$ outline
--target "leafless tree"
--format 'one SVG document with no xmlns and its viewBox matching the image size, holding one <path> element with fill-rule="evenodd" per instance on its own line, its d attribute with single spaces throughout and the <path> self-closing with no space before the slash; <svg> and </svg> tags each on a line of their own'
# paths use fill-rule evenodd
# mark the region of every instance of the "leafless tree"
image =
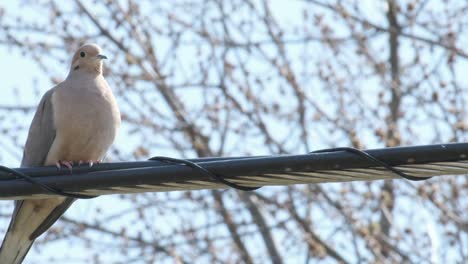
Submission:
<svg viewBox="0 0 468 264">
<path fill-rule="evenodd" d="M 456 0 L 436 1 L 418 0 L 396 1 L 321 0 L 283 1 L 251 0 L 121 1 L 41 1 L 23 0 L 19 9 L 0 5 L 0 48 L 21 51 L 25 57 L 32 59 L 50 79 L 49 87 L 36 87 L 37 98 L 60 79 L 69 62 L 68 54 L 85 41 L 99 42 L 110 59 L 104 72 L 118 98 L 124 124 L 121 138 L 109 154 L 109 160 L 140 160 L 155 155 L 182 157 L 304 153 L 325 147 L 348 146 L 363 148 L 466 141 L 468 128 L 467 111 L 468 89 L 468 3 Z M 75 207 L 88 208 L 85 215 L 68 214 L 37 242 L 31 258 L 51 258 L 50 263 L 76 262 L 115 263 L 312 263 L 323 261 L 330 263 L 437 263 L 467 263 L 468 177 L 443 177 L 413 184 L 403 180 L 373 182 L 269 187 L 253 192 L 222 190 L 142 194 L 107 197 L 77 203 Z M 29 122 L 18 121 L 31 119 L 35 105 L 0 105 L 1 151 L 16 159 L 22 147 Z M 1 203 L 2 232 L 6 228 L 11 206 Z M 74 249 L 61 252 L 53 249 L 61 246 Z"/>
</svg>

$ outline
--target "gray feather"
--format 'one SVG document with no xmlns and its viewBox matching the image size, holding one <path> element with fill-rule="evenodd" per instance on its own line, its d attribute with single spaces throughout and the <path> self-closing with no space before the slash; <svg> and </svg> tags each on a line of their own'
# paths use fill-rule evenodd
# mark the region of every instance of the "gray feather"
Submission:
<svg viewBox="0 0 468 264">
<path fill-rule="evenodd" d="M 19 217 L 28 217 L 29 209 L 23 210 L 25 205 L 29 203 L 34 203 L 34 201 L 23 200 L 15 202 L 15 207 L 10 224 L 0 250 L 0 262 L 9 261 L 12 263 L 21 263 L 29 250 L 34 240 L 51 226 L 70 206 L 75 199 L 68 198 L 54 208 L 40 225 L 36 226 L 28 226 L 32 229 L 26 231 L 26 227 L 22 227 L 17 225 Z M 21 167 L 26 167 L 43 166 L 56 135 L 56 130 L 54 125 L 53 114 L 52 96 L 56 88 L 56 86 L 45 93 L 40 102 L 30 127 L 27 140 L 25 145 Z M 29 232 L 30 234 L 24 238 L 18 236 L 19 232 Z"/>
<path fill-rule="evenodd" d="M 56 87 L 54 87 L 44 94 L 40 102 L 30 127 L 26 143 L 24 148 L 23 157 L 21 164 L 21 167 L 27 167 L 40 166 L 44 165 L 44 162 L 55 138 L 56 132 L 53 119 L 53 114 L 52 95 Z"/>
<path fill-rule="evenodd" d="M 53 210 L 51 212 L 45 220 L 45 221 L 40 224 L 31 234 L 29 237 L 30 240 L 34 240 L 47 230 L 60 218 L 76 199 L 72 198 L 67 198 Z"/>
</svg>

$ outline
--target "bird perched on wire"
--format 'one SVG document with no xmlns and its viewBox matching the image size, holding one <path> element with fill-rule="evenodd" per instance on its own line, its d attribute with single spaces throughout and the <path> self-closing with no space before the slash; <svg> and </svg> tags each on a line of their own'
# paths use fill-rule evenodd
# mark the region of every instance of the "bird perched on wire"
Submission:
<svg viewBox="0 0 468 264">
<path fill-rule="evenodd" d="M 25 145 L 21 167 L 30 167 L 48 165 L 64 166 L 69 168 L 76 163 L 86 162 L 91 165 L 102 160 L 106 152 L 114 140 L 121 122 L 119 110 L 112 92 L 102 74 L 103 59 L 107 57 L 101 54 L 101 48 L 94 44 L 87 44 L 80 47 L 73 56 L 70 70 L 66 79 L 45 93 L 40 102 L 30 127 L 28 137 Z M 29 250 L 35 239 L 48 229 L 69 207 L 75 199 L 67 197 L 24 200 L 15 202 L 15 207 L 10 224 L 0 249 L 0 264 L 14 264 L 22 262 Z"/>
</svg>

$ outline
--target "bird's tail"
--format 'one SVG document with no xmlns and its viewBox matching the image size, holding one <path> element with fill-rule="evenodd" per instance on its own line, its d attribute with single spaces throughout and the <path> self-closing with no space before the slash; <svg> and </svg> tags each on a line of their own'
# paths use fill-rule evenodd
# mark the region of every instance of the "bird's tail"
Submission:
<svg viewBox="0 0 468 264">
<path fill-rule="evenodd" d="M 4 241 L 0 249 L 0 263 L 11 264 L 20 264 L 24 259 L 32 245 L 34 241 L 27 238 L 25 239 L 19 235 L 12 232 L 8 232 L 5 237 Z"/>
<path fill-rule="evenodd" d="M 27 254 L 35 239 L 49 228 L 68 208 L 74 200 L 69 198 L 50 198 L 52 199 L 29 200 L 17 201 L 15 205 L 15 209 L 8 229 L 0 249 L 0 264 L 20 264 Z"/>
</svg>

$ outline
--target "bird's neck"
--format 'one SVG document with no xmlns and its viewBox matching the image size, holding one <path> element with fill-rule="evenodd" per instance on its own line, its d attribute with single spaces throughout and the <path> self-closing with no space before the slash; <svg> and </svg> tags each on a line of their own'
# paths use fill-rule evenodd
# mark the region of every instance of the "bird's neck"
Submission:
<svg viewBox="0 0 468 264">
<path fill-rule="evenodd" d="M 68 76 L 67 77 L 68 80 L 75 79 L 90 79 L 90 80 L 98 78 L 103 78 L 102 73 L 102 71 L 89 70 L 81 69 L 76 70 L 72 69 L 71 69 Z"/>
<path fill-rule="evenodd" d="M 76 64 L 72 64 L 70 70 L 69 75 L 79 74 L 83 73 L 84 74 L 98 75 L 102 74 L 102 63 L 90 64 L 85 64 L 81 65 L 77 63 Z"/>
</svg>

